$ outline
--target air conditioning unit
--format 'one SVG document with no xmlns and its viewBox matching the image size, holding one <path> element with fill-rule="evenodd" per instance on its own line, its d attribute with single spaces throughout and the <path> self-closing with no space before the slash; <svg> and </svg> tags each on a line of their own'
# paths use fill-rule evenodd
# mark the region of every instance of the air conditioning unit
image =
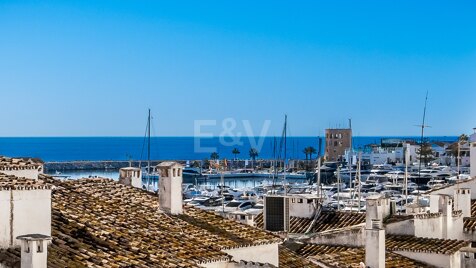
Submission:
<svg viewBox="0 0 476 268">
<path fill-rule="evenodd" d="M 275 232 L 279 232 L 283 231 L 285 232 L 289 231 L 290 220 L 289 211 L 289 198 L 282 196 L 265 196 L 264 201 L 264 224 L 265 230 Z"/>
</svg>

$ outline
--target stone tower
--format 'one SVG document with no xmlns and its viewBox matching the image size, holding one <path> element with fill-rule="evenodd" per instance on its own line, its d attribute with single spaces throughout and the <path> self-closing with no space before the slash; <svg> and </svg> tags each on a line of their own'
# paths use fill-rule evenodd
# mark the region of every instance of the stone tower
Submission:
<svg viewBox="0 0 476 268">
<path fill-rule="evenodd" d="M 351 147 L 352 131 L 349 127 L 349 129 L 326 129 L 325 153 L 325 157 L 327 161 L 337 161 L 341 160 L 342 155 L 344 155 L 345 151 Z"/>
</svg>

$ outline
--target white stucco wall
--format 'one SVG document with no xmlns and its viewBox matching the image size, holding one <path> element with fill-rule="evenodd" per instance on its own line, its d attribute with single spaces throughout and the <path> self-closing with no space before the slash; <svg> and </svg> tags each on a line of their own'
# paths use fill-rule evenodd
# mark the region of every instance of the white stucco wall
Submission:
<svg viewBox="0 0 476 268">
<path fill-rule="evenodd" d="M 415 227 L 413 219 L 409 220 L 408 220 L 387 224 L 385 225 L 385 229 L 387 234 L 402 235 L 415 235 Z"/>
<path fill-rule="evenodd" d="M 470 174 L 472 177 L 476 177 L 476 134 L 472 134 L 470 140 L 471 140 L 470 155 Z"/>
<path fill-rule="evenodd" d="M 51 190 L 47 189 L 38 189 L 36 190 L 8 190 L 4 191 L 0 190 L 0 248 L 11 247 L 11 239 L 13 236 L 13 245 L 20 245 L 20 241 L 16 240 L 17 236 L 36 233 L 51 236 Z M 9 204 L 13 204 L 13 207 Z"/>
<path fill-rule="evenodd" d="M 419 237 L 438 238 L 443 238 L 442 223 L 443 218 L 441 215 L 440 217 L 430 218 L 421 219 L 415 218 L 414 220 L 415 236 Z"/>
<path fill-rule="evenodd" d="M 476 241 L 476 232 L 468 231 L 464 231 L 463 234 L 463 238 L 462 240 L 472 241 Z"/>
<path fill-rule="evenodd" d="M 309 243 L 317 244 L 330 245 L 337 245 L 357 247 L 361 247 L 365 246 L 365 239 L 364 224 L 361 224 L 358 228 L 346 229 L 338 231 L 328 232 L 324 232 L 313 235 L 309 240 Z"/>
<path fill-rule="evenodd" d="M 416 252 L 400 251 L 393 251 L 396 253 L 409 258 L 425 263 L 438 267 L 445 268 L 461 268 L 461 256 L 460 251 L 452 255 L 437 254 L 431 253 Z"/>
<path fill-rule="evenodd" d="M 316 208 L 312 199 L 310 199 L 311 203 L 308 203 L 308 199 L 307 199 L 300 197 L 294 197 L 290 196 L 289 199 L 289 210 L 290 216 L 294 217 L 307 218 L 311 218 L 314 214 Z M 301 202 L 303 203 L 298 203 Z"/>
<path fill-rule="evenodd" d="M 257 262 L 264 263 L 269 263 L 278 266 L 279 264 L 279 246 L 278 242 L 273 244 L 270 244 L 254 246 L 245 247 L 223 250 L 223 251 L 228 254 L 232 256 L 234 261 L 239 262 L 240 260 Z"/>
<path fill-rule="evenodd" d="M 11 209 L 10 202 L 10 190 L 1 190 L 1 187 L 0 190 L 0 248 L 4 248 L 9 246 L 10 242 L 10 207 Z"/>
<path fill-rule="evenodd" d="M 38 175 L 41 173 L 42 173 L 43 168 L 41 166 L 41 171 L 37 169 L 16 169 L 18 170 L 12 169 L 2 169 L 1 168 L 0 173 L 3 173 L 7 175 L 13 175 L 19 177 L 24 177 L 30 179 L 34 179 L 34 180 L 38 179 Z"/>
<path fill-rule="evenodd" d="M 13 212 L 14 213 L 13 220 L 13 234 L 14 238 L 21 235 L 38 233 L 44 235 L 51 236 L 51 190 L 47 189 L 42 190 L 13 190 L 13 203 L 14 207 Z M 20 241 L 15 241 L 18 246 Z"/>
<path fill-rule="evenodd" d="M 463 216 L 458 216 L 460 217 L 451 217 L 451 225 L 448 226 L 448 234 L 447 239 L 453 239 L 462 240 L 466 237 L 465 236 L 463 232 Z"/>
</svg>

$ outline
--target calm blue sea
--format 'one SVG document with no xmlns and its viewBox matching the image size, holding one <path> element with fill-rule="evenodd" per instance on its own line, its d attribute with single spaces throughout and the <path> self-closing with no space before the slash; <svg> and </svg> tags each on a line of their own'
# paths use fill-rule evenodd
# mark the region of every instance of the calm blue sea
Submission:
<svg viewBox="0 0 476 268">
<path fill-rule="evenodd" d="M 143 137 L 42 137 L 8 138 L 0 138 L 0 155 L 16 157 L 25 156 L 41 158 L 45 161 L 99 160 L 131 160 L 147 159 L 147 147 Z M 151 159 L 158 160 L 172 159 L 181 160 L 203 159 L 210 157 L 210 152 L 215 151 L 219 154 L 220 158 L 233 158 L 232 150 L 237 147 L 240 152 L 238 158 L 245 159 L 249 158 L 249 151 L 252 146 L 258 148 L 259 154 L 258 158 L 273 158 L 274 137 L 251 137 L 229 138 L 203 138 L 197 139 L 193 137 L 151 137 Z M 287 158 L 305 158 L 303 147 L 312 146 L 319 150 L 319 139 L 315 137 L 288 137 L 287 142 Z M 354 148 L 361 148 L 368 144 L 380 142 L 382 138 L 401 138 L 418 140 L 418 137 L 353 137 Z M 455 141 L 458 137 L 448 136 L 427 138 L 433 141 Z M 324 152 L 324 138 L 321 149 L 322 155 Z M 276 143 L 279 151 L 280 143 L 279 137 Z"/>
</svg>

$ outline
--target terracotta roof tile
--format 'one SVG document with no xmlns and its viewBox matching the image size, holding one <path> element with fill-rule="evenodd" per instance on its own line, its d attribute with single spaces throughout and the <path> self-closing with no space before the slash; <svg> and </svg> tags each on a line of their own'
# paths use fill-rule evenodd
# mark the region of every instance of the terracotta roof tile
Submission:
<svg viewBox="0 0 476 268">
<path fill-rule="evenodd" d="M 109 179 L 87 179 L 60 181 L 41 174 L 40 179 L 56 186 L 52 194 L 52 244 L 49 249 L 48 267 L 76 267 L 93 266 L 116 267 L 197 267 L 202 263 L 224 260 L 228 261 L 232 258 L 221 249 L 279 242 L 279 238 L 267 232 L 223 218 L 217 215 L 186 206 L 183 215 L 178 216 L 170 215 L 160 212 L 158 208 L 158 196 L 141 190 L 119 184 Z"/>
<path fill-rule="evenodd" d="M 471 200 L 471 217 L 476 217 L 476 199 L 472 199 L 474 200 Z"/>
<path fill-rule="evenodd" d="M 305 256 L 309 259 L 318 261 L 323 263 L 330 267 L 346 268 L 351 267 L 359 268 L 361 262 L 365 262 L 365 248 L 359 248 L 340 246 L 331 246 L 311 244 L 307 244 L 296 252 L 300 255 Z M 402 268 L 433 267 L 391 252 L 386 252 L 385 266 L 391 268 Z"/>
<path fill-rule="evenodd" d="M 35 169 L 39 168 L 42 164 L 40 160 L 29 158 L 12 158 L 8 157 L 0 156 L 0 170 L 9 170 L 14 169 L 12 170 L 31 169 Z"/>
<path fill-rule="evenodd" d="M 387 250 L 396 251 L 428 252 L 430 253 L 445 254 L 452 254 L 456 252 L 463 247 L 469 246 L 470 242 L 461 240 L 453 240 L 430 238 L 425 238 L 417 237 L 409 235 L 386 235 L 386 246 Z"/>
<path fill-rule="evenodd" d="M 467 217 L 463 219 L 463 221 L 464 231 L 471 232 L 472 232 L 476 231 L 476 218 L 474 217 Z"/>
<path fill-rule="evenodd" d="M 0 190 L 19 189 L 33 189 L 44 188 L 48 189 L 52 186 L 44 182 L 40 180 L 36 180 L 24 178 L 17 177 L 12 175 L 7 175 L 0 172 Z"/>
<path fill-rule="evenodd" d="M 284 246 L 279 246 L 279 267 L 282 268 L 292 268 L 299 267 L 303 268 L 320 267 L 313 263 L 289 249 Z"/>
<path fill-rule="evenodd" d="M 365 223 L 365 214 L 361 213 L 339 212 L 331 212 L 323 211 L 315 223 L 311 231 L 312 233 L 316 233 L 330 230 L 335 229 L 348 227 L 360 224 Z M 304 233 L 308 228 L 312 222 L 313 219 L 305 218 L 294 217 L 290 217 L 290 233 Z M 256 223 L 258 228 L 264 228 L 263 214 L 261 214 L 256 217 Z"/>
</svg>

